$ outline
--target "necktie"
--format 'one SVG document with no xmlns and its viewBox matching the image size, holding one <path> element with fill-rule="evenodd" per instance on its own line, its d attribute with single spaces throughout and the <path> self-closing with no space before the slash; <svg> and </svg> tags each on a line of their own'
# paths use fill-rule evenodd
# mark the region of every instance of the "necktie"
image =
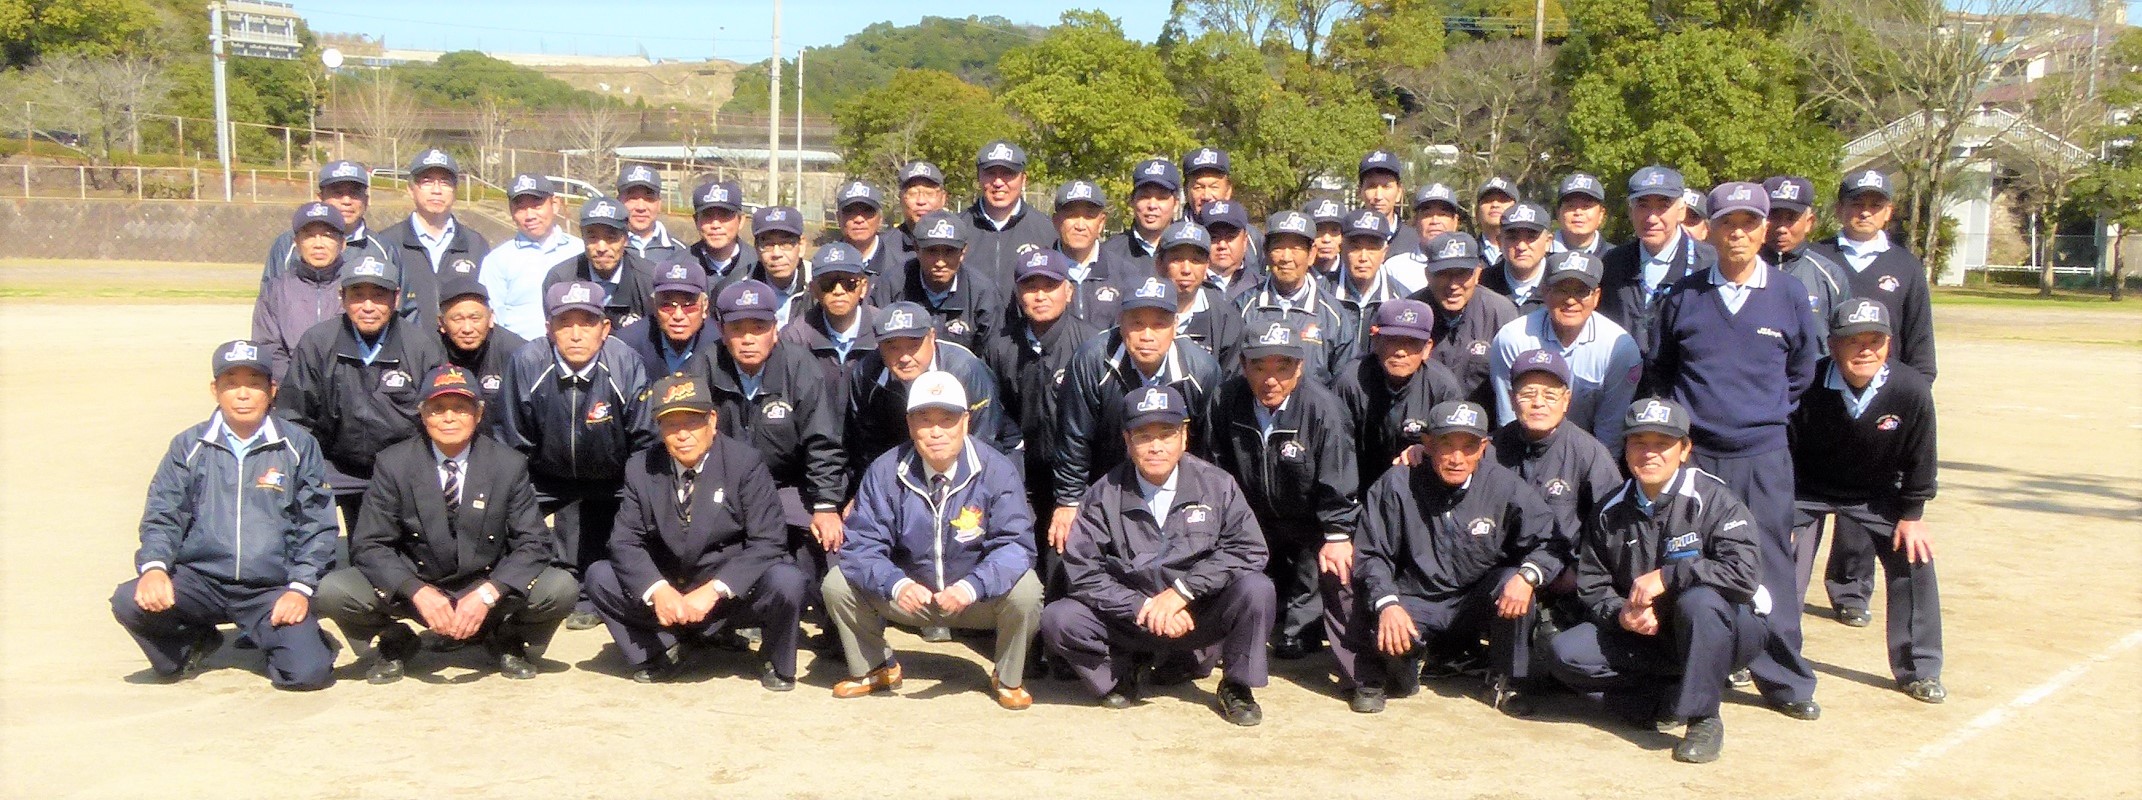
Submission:
<svg viewBox="0 0 2142 800">
<path fill-rule="evenodd" d="M 678 511 L 681 521 L 689 523 L 691 519 L 691 506 L 696 487 L 697 469 L 686 469 L 680 474 L 676 492 Z"/>
<path fill-rule="evenodd" d="M 949 481 L 946 475 L 939 474 L 931 477 L 930 482 L 932 489 L 933 502 L 941 508 L 948 497 Z"/>
<path fill-rule="evenodd" d="M 449 459 L 443 463 L 444 477 L 442 484 L 442 494 L 449 517 L 457 512 L 460 505 L 461 485 L 461 466 L 459 462 Z"/>
</svg>

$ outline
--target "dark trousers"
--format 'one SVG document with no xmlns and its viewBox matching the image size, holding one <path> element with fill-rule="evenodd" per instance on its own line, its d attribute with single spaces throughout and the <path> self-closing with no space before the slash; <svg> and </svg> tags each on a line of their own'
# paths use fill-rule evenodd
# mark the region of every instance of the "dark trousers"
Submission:
<svg viewBox="0 0 2142 800">
<path fill-rule="evenodd" d="M 1324 543 L 1321 534 L 1311 529 L 1290 529 L 1276 526 L 1265 527 L 1270 554 L 1265 571 L 1273 583 L 1279 606 L 1274 631 L 1274 636 L 1294 636 L 1312 640 L 1321 635 L 1336 645 L 1341 642 L 1348 627 L 1352 593 L 1350 582 L 1340 583 L 1319 570 L 1318 555 Z"/>
<path fill-rule="evenodd" d="M 1719 478 L 1744 501 L 1759 528 L 1759 583 L 1768 594 L 1773 607 L 1765 619 L 1769 632 L 1761 652 L 1748 666 L 1762 695 L 1773 704 L 1813 699 L 1817 680 L 1811 664 L 1802 656 L 1802 629 L 1795 553 L 1792 538 L 1794 516 L 1794 469 L 1789 450 L 1779 449 L 1765 454 L 1724 457 L 1697 452 L 1694 458 L 1695 465 Z"/>
<path fill-rule="evenodd" d="M 603 559 L 589 566 L 583 583 L 587 593 L 625 659 L 636 668 L 648 666 L 657 656 L 680 643 L 685 636 L 702 637 L 716 632 L 726 625 L 731 629 L 756 625 L 762 629 L 759 653 L 782 678 L 795 678 L 800 613 L 807 579 L 796 565 L 780 561 L 769 567 L 752 587 L 730 587 L 741 595 L 720 601 L 706 619 L 694 627 L 660 625 L 652 606 L 642 600 L 637 591 L 624 587 L 611 562 Z M 676 585 L 680 593 L 697 587 Z"/>
<path fill-rule="evenodd" d="M 1390 670 L 1407 668 L 1401 663 L 1405 658 L 1416 657 L 1441 640 L 1457 639 L 1469 646 L 1484 634 L 1489 642 L 1490 667 L 1492 674 L 1521 680 L 1529 677 L 1531 656 L 1530 639 L 1543 595 L 1535 593 L 1533 606 L 1521 617 L 1504 620 L 1494 609 L 1503 587 L 1517 570 L 1499 569 L 1484 577 L 1464 594 L 1436 600 L 1401 594 L 1395 602 L 1412 618 L 1415 626 L 1416 648 L 1405 657 L 1391 659 L 1376 645 L 1381 612 L 1367 607 L 1372 600 L 1365 598 L 1355 612 L 1360 615 L 1353 623 L 1354 648 L 1342 657 L 1340 669 L 1345 683 L 1372 688 L 1384 688 Z"/>
<path fill-rule="evenodd" d="M 1906 554 L 1893 548 L 1896 516 L 1879 512 L 1865 504 L 1845 505 L 1803 500 L 1797 504 L 1798 524 L 1795 534 L 1799 588 L 1804 593 L 1810 581 L 1824 517 L 1836 519 L 1829 565 L 1833 571 L 1839 564 L 1837 553 L 1851 543 L 1879 560 L 1885 579 L 1886 621 L 1889 661 L 1894 677 L 1901 683 L 1940 677 L 1942 666 L 1942 624 L 1935 568 L 1933 562 L 1912 563 Z M 1857 607 L 1865 608 L 1868 600 L 1861 595 Z"/>
<path fill-rule="evenodd" d="M 533 481 L 541 512 L 551 516 L 557 565 L 585 579 L 585 570 L 594 563 L 608 557 L 608 542 L 621 501 L 621 481 L 580 481 L 537 478 Z"/>
<path fill-rule="evenodd" d="M 1870 607 L 1875 572 L 1878 559 L 1873 541 L 1867 537 L 1835 535 L 1841 527 L 1833 526 L 1830 551 L 1824 570 L 1826 595 L 1832 609 L 1866 609 Z M 1822 521 L 1833 514 L 1829 504 L 1818 501 L 1798 501 L 1796 505 L 1795 545 L 1800 558 L 1798 581 L 1803 597 L 1812 580 L 1813 564 L 1811 557 L 1819 547 L 1823 532 Z"/>
<path fill-rule="evenodd" d="M 279 627 L 270 624 L 271 611 L 288 587 L 255 587 L 221 582 L 179 565 L 170 572 L 175 604 L 164 611 L 152 613 L 141 609 L 134 598 L 139 578 L 118 585 L 110 602 L 115 617 L 142 649 L 157 674 L 169 676 L 180 671 L 200 630 L 231 622 L 266 655 L 268 676 L 276 689 L 313 690 L 329 686 L 334 657 L 313 613 L 297 624 Z"/>
<path fill-rule="evenodd" d="M 830 568 L 829 557 L 810 529 L 811 515 L 798 489 L 791 487 L 778 488 L 788 535 L 788 550 L 795 563 L 807 576 L 802 608 L 818 610 L 813 618 L 822 623 L 831 624 L 824 617 L 824 605 L 819 583 Z"/>
<path fill-rule="evenodd" d="M 1028 470 L 1030 488 L 1028 493 L 1030 505 L 1035 511 L 1034 531 L 1036 554 L 1034 570 L 1042 585 L 1046 601 L 1064 597 L 1068 590 L 1068 579 L 1063 569 L 1061 552 L 1050 546 L 1048 534 L 1049 521 L 1056 507 L 1053 493 L 1046 485 L 1046 470 L 1037 473 L 1031 464 Z M 1045 485 L 1037 489 L 1032 486 L 1038 473 L 1041 477 L 1039 482 Z"/>
<path fill-rule="evenodd" d="M 1660 631 L 1648 637 L 1622 629 L 1617 622 L 1585 622 L 1552 639 L 1550 668 L 1555 677 L 1578 691 L 1604 693 L 1653 702 L 1666 701 L 1671 715 L 1682 720 L 1717 716 L 1729 673 L 1755 659 L 1767 634 L 1764 624 L 1750 604 L 1729 602 L 1710 586 L 1696 586 L 1673 596 L 1671 609 L 1660 607 Z"/>
<path fill-rule="evenodd" d="M 1041 616 L 1041 637 L 1051 654 L 1069 664 L 1093 695 L 1100 696 L 1135 674 L 1133 658 L 1138 653 L 1186 654 L 1218 644 L 1226 679 L 1253 688 L 1268 685 L 1267 639 L 1278 605 L 1270 579 L 1260 573 L 1242 573 L 1224 589 L 1196 598 L 1188 607 L 1197 627 L 1181 639 L 1166 639 L 1138 626 L 1133 618 L 1104 618 L 1077 598 L 1064 598 L 1047 604 Z"/>
<path fill-rule="evenodd" d="M 545 569 L 525 592 L 519 587 L 509 587 L 494 606 L 476 640 L 488 642 L 493 634 L 521 647 L 530 658 L 542 656 L 560 624 L 573 609 L 579 590 L 578 583 L 567 572 L 554 567 Z M 423 624 L 422 618 L 407 599 L 393 597 L 390 589 L 375 588 L 357 568 L 342 568 L 323 577 L 314 601 L 319 614 L 333 621 L 352 643 L 369 642 L 398 620 L 408 619 Z M 457 602 L 490 579 L 479 575 L 456 586 L 434 586 Z"/>
</svg>

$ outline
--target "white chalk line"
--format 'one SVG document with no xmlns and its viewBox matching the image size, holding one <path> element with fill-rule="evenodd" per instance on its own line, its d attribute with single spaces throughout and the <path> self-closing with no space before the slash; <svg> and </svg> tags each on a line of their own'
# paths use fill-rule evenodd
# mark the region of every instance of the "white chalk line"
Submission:
<svg viewBox="0 0 2142 800">
<path fill-rule="evenodd" d="M 2087 659 L 2076 663 L 2042 683 L 2027 690 L 2001 706 L 1986 711 L 1961 728 L 1940 740 L 1930 743 L 1899 763 L 1889 778 L 1871 789 L 1868 794 L 1879 795 L 1925 763 L 1938 758 L 2008 721 L 2012 717 L 2074 683 L 2095 666 L 2108 661 L 2142 644 L 2142 630 L 2137 630 L 2124 637 L 2103 651 Z"/>
</svg>

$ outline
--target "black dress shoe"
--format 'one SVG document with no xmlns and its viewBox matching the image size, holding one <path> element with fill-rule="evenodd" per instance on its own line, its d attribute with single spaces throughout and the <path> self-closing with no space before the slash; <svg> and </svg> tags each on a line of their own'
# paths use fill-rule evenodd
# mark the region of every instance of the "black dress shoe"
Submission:
<svg viewBox="0 0 2142 800">
<path fill-rule="evenodd" d="M 374 685 L 384 685 L 396 682 L 403 678 L 405 673 L 404 660 L 395 658 L 388 658 L 382 655 L 375 655 L 367 667 L 365 679 L 367 683 Z"/>
<path fill-rule="evenodd" d="M 519 652 L 507 651 L 498 654 L 497 658 L 499 674 L 505 678 L 513 680 L 528 680 L 537 676 L 538 670 L 532 662 Z"/>
<path fill-rule="evenodd" d="M 1673 757 L 1676 761 L 1701 764 L 1716 761 L 1722 753 L 1724 728 L 1721 718 L 1715 715 L 1691 720 L 1683 739 L 1673 748 Z"/>
<path fill-rule="evenodd" d="M 919 629 L 920 638 L 926 642 L 938 643 L 951 641 L 953 637 L 949 628 L 942 626 L 925 626 Z"/>
<path fill-rule="evenodd" d="M 1351 694 L 1349 705 L 1352 712 L 1366 714 L 1374 714 L 1384 712 L 1386 704 L 1385 693 L 1382 688 L 1364 687 L 1357 687 Z"/>
<path fill-rule="evenodd" d="M 1507 677 L 1497 676 L 1490 683 L 1491 706 L 1510 716 L 1520 718 L 1530 717 L 1536 710 L 1533 701 Z"/>
<path fill-rule="evenodd" d="M 221 648 L 224 642 L 221 632 L 215 626 L 204 626 L 195 636 L 178 671 L 171 676 L 174 679 L 193 676 L 200 673 L 207 658 Z"/>
<path fill-rule="evenodd" d="M 1930 704 L 1939 704 L 1945 701 L 1947 693 L 1941 681 L 1937 678 L 1926 678 L 1907 683 L 1902 688 L 1911 698 Z"/>
<path fill-rule="evenodd" d="M 1753 684 L 1752 672 L 1747 668 L 1744 667 L 1729 673 L 1728 680 L 1729 686 L 1737 688 L 1746 687 Z"/>
<path fill-rule="evenodd" d="M 592 611 L 580 611 L 576 610 L 569 615 L 564 623 L 564 627 L 569 630 L 587 630 L 602 626 L 602 619 Z"/>
<path fill-rule="evenodd" d="M 777 692 L 785 692 L 792 691 L 795 687 L 795 681 L 789 677 L 784 677 L 779 674 L 771 662 L 765 662 L 760 665 L 759 681 L 762 687 L 768 691 Z"/>
<path fill-rule="evenodd" d="M 1219 685 L 1218 692 L 1219 707 L 1224 719 L 1237 726 L 1248 727 L 1258 725 L 1263 721 L 1261 707 L 1254 698 L 1251 688 L 1231 680 L 1223 679 Z"/>
<path fill-rule="evenodd" d="M 1386 658 L 1386 674 L 1384 690 L 1390 698 L 1405 698 L 1415 694 L 1420 690 L 1422 668 L 1420 656 L 1416 655 L 1397 657 L 1379 655 L 1371 657 Z"/>
<path fill-rule="evenodd" d="M 1295 636 L 1281 636 L 1276 639 L 1272 646 L 1272 657 L 1282 660 L 1296 660 L 1307 657 L 1313 651 L 1311 645 L 1301 637 Z"/>
<path fill-rule="evenodd" d="M 1835 609 L 1835 615 L 1838 621 L 1846 626 L 1858 628 L 1866 627 L 1872 622 L 1872 615 L 1868 609 L 1851 607 L 1840 607 Z"/>
<path fill-rule="evenodd" d="M 653 656 L 649 662 L 640 666 L 631 676 L 634 682 L 644 684 L 664 683 L 674 679 L 681 669 L 683 649 L 681 643 Z"/>
<path fill-rule="evenodd" d="M 753 647 L 751 640 L 740 631 L 728 629 L 724 629 L 701 638 L 697 643 L 716 650 L 732 652 L 747 652 Z"/>
<path fill-rule="evenodd" d="M 1770 703 L 1771 707 L 1784 715 L 1797 720 L 1811 721 L 1819 719 L 1821 715 L 1821 709 L 1818 703 L 1812 699 L 1807 700 Z"/>
<path fill-rule="evenodd" d="M 419 651 L 421 644 L 419 637 L 405 625 L 396 622 L 380 632 L 375 641 L 373 659 L 367 668 L 366 679 L 368 683 L 376 685 L 390 684 L 399 680 L 404 676 L 405 662 Z"/>
<path fill-rule="evenodd" d="M 1174 686 L 1189 682 L 1199 678 L 1200 667 L 1195 653 L 1187 652 L 1163 654 L 1152 666 L 1148 678 L 1149 682 L 1156 687 Z"/>
<path fill-rule="evenodd" d="M 1098 699 L 1098 703 L 1101 707 L 1114 710 L 1126 709 L 1136 704 L 1139 698 L 1135 678 L 1119 681 L 1117 685 L 1106 692 Z"/>
</svg>

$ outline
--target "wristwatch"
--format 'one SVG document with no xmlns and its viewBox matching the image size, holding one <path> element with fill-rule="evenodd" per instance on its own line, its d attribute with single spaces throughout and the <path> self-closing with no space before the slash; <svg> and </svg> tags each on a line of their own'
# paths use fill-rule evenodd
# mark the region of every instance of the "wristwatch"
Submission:
<svg viewBox="0 0 2142 800">
<path fill-rule="evenodd" d="M 479 588 L 476 593 L 477 598 L 488 607 L 494 606 L 500 598 L 499 592 L 488 582 L 487 582 Z"/>
</svg>

